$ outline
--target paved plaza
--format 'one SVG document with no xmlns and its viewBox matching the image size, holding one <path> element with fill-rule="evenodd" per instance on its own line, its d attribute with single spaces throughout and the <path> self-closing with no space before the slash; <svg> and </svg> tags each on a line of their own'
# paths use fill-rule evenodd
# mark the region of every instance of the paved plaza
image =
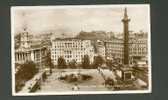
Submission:
<svg viewBox="0 0 168 100">
<path fill-rule="evenodd" d="M 74 74 L 79 72 L 79 70 L 80 70 L 81 75 L 82 74 L 91 75 L 93 78 L 90 80 L 84 81 L 78 84 L 79 90 L 80 91 L 105 91 L 110 89 L 107 89 L 104 85 L 104 80 L 103 78 L 97 69 L 59 69 L 54 69 L 52 74 L 49 76 L 48 77 L 45 82 L 42 82 L 41 87 L 42 88 L 36 91 L 37 92 L 44 92 L 42 93 L 50 91 L 51 92 L 55 92 L 60 91 L 58 92 L 64 91 L 62 92 L 69 91 L 73 91 L 72 88 L 74 87 L 74 83 L 70 83 L 63 81 L 59 80 L 58 77 L 60 77 L 62 75 L 74 73 Z M 111 71 L 107 72 L 106 70 L 107 75 L 110 75 L 111 72 L 111 76 L 113 76 L 114 77 Z"/>
</svg>

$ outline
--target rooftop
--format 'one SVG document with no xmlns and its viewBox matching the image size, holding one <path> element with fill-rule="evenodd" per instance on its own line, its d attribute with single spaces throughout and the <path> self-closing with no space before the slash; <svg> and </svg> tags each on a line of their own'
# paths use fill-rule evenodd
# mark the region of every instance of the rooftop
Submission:
<svg viewBox="0 0 168 100">
<path fill-rule="evenodd" d="M 71 40 L 76 41 L 88 40 L 90 39 L 86 39 L 74 38 L 56 38 L 52 40 L 55 41 L 60 40 L 61 41 L 68 40 L 73 41 Z"/>
<path fill-rule="evenodd" d="M 30 48 L 26 48 L 20 47 L 17 49 L 15 49 L 15 52 L 28 52 L 34 50 L 42 49 L 43 48 L 47 48 L 45 46 L 37 45 L 31 45 L 31 47 Z"/>
</svg>

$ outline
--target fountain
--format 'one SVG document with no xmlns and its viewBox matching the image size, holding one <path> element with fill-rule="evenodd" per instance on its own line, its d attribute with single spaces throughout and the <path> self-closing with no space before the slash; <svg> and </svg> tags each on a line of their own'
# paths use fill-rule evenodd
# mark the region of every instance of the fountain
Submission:
<svg viewBox="0 0 168 100">
<path fill-rule="evenodd" d="M 69 73 L 71 74 L 66 74 L 63 76 L 58 77 L 58 79 L 69 83 L 79 83 L 93 79 L 92 78 L 92 76 L 87 74 L 75 73 Z"/>
</svg>

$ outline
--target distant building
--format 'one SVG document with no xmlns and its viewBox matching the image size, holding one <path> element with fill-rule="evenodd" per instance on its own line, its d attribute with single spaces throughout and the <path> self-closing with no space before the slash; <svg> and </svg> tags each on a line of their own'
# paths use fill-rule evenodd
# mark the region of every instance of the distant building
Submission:
<svg viewBox="0 0 168 100">
<path fill-rule="evenodd" d="M 133 33 L 133 32 L 129 30 L 129 24 L 130 20 L 127 14 L 127 8 L 125 8 L 124 11 L 124 16 L 122 20 L 123 24 L 123 33 L 121 34 L 115 35 L 112 39 L 111 37 L 110 41 L 105 41 L 106 54 L 106 58 L 109 59 L 117 59 L 118 62 L 124 64 L 124 65 L 135 64 L 137 60 L 139 60 L 143 58 L 147 58 L 148 54 L 148 38 L 147 33 L 145 33 L 142 31 L 141 31 L 138 33 Z"/>
<path fill-rule="evenodd" d="M 139 60 L 145 58 L 147 58 L 148 54 L 148 39 L 147 34 L 139 34 L 134 37 L 135 38 L 130 39 L 130 54 L 134 60 L 134 61 Z"/>
<path fill-rule="evenodd" d="M 103 57 L 104 59 L 105 57 L 105 46 L 103 41 L 97 40 L 95 47 L 96 51 L 96 54 Z"/>
<path fill-rule="evenodd" d="M 31 43 L 30 38 L 31 37 L 28 32 L 24 29 L 24 32 L 22 33 L 20 33 L 20 48 L 30 48 L 31 44 L 30 46 Z"/>
<path fill-rule="evenodd" d="M 73 60 L 74 60 L 78 63 L 81 63 L 84 56 L 84 55 L 88 55 L 90 59 L 90 62 L 93 62 L 94 54 L 94 49 L 92 45 L 91 44 L 91 40 L 86 40 L 76 39 L 70 38 L 66 38 L 60 39 L 62 38 L 58 38 L 54 40 L 52 40 L 51 53 L 51 57 L 53 61 L 54 64 L 57 65 L 57 62 L 59 57 L 63 57 L 66 61 L 67 63 Z"/>
<path fill-rule="evenodd" d="M 148 43 L 147 39 L 148 39 L 146 34 L 135 34 L 135 36 L 134 37 L 129 39 L 129 63 L 131 64 L 135 62 L 137 62 L 135 61 L 143 58 L 146 58 L 148 54 L 148 47 L 147 43 Z M 115 38 L 114 38 L 109 41 L 105 41 L 106 54 L 106 58 L 117 58 L 119 59 L 121 63 L 123 63 L 123 59 L 124 55 L 123 56 L 124 50 L 123 52 L 124 47 L 123 43 L 124 43 L 123 39 Z"/>
<path fill-rule="evenodd" d="M 29 34 L 25 29 L 23 33 L 20 33 L 20 44 L 19 48 L 15 49 L 15 63 L 20 64 L 22 64 L 26 62 L 27 61 L 32 61 L 38 65 L 40 68 L 40 65 L 43 65 L 45 59 L 46 53 L 47 48 L 40 45 L 33 45 L 32 41 L 31 40 L 31 35 L 29 35 Z"/>
<path fill-rule="evenodd" d="M 120 60 L 118 61 L 122 63 L 123 61 L 123 54 L 124 54 L 123 50 L 124 46 L 123 43 L 123 39 L 119 39 L 114 37 L 114 38 L 109 41 L 105 41 L 105 52 L 106 58 L 110 59 L 114 58 L 118 58 Z"/>
<path fill-rule="evenodd" d="M 22 64 L 26 62 L 27 61 L 32 61 L 38 65 L 39 65 L 39 66 L 44 64 L 44 62 L 46 54 L 46 48 L 44 47 L 35 47 L 33 48 L 26 48 L 28 49 L 24 48 L 20 48 L 15 50 L 15 63 Z"/>
</svg>

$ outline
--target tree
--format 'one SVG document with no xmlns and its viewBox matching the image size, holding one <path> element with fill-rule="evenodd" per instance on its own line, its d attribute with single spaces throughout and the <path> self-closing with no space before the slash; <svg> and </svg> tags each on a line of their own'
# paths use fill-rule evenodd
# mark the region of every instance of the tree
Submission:
<svg viewBox="0 0 168 100">
<path fill-rule="evenodd" d="M 34 62 L 30 61 L 27 62 L 23 64 L 21 64 L 17 67 L 19 67 L 17 73 L 15 75 L 15 87 L 16 93 L 18 91 L 24 86 L 25 82 L 29 80 L 34 77 L 34 75 L 38 72 L 38 68 L 36 68 L 36 64 Z"/>
<path fill-rule="evenodd" d="M 54 66 L 52 62 L 51 56 L 51 52 L 49 51 L 48 50 L 45 61 L 45 66 L 50 68 L 50 73 L 52 73 L 52 70 L 51 70 L 53 67 Z"/>
<path fill-rule="evenodd" d="M 66 67 L 66 62 L 64 58 L 63 57 L 59 57 L 57 63 L 58 68 L 66 68 L 67 66 Z"/>
<path fill-rule="evenodd" d="M 17 73 L 16 75 L 16 79 L 17 78 L 20 80 L 25 80 L 26 81 L 30 79 L 38 72 L 38 68 L 36 68 L 36 66 L 34 62 L 30 61 L 27 62 L 20 66 L 20 68 Z"/>
<path fill-rule="evenodd" d="M 106 64 L 110 69 L 111 71 L 112 69 L 112 64 L 113 66 L 112 60 L 106 60 Z"/>
<path fill-rule="evenodd" d="M 102 56 L 95 56 L 93 64 L 93 66 L 91 67 L 96 68 L 100 66 L 104 63 L 104 58 L 103 60 Z"/>
<path fill-rule="evenodd" d="M 82 68 L 90 68 L 90 60 L 88 55 L 84 55 L 84 57 L 82 61 Z"/>
<path fill-rule="evenodd" d="M 70 62 L 69 63 L 69 67 L 72 68 L 76 68 L 77 67 L 76 63 L 77 64 L 75 60 L 74 59 Z"/>
</svg>

